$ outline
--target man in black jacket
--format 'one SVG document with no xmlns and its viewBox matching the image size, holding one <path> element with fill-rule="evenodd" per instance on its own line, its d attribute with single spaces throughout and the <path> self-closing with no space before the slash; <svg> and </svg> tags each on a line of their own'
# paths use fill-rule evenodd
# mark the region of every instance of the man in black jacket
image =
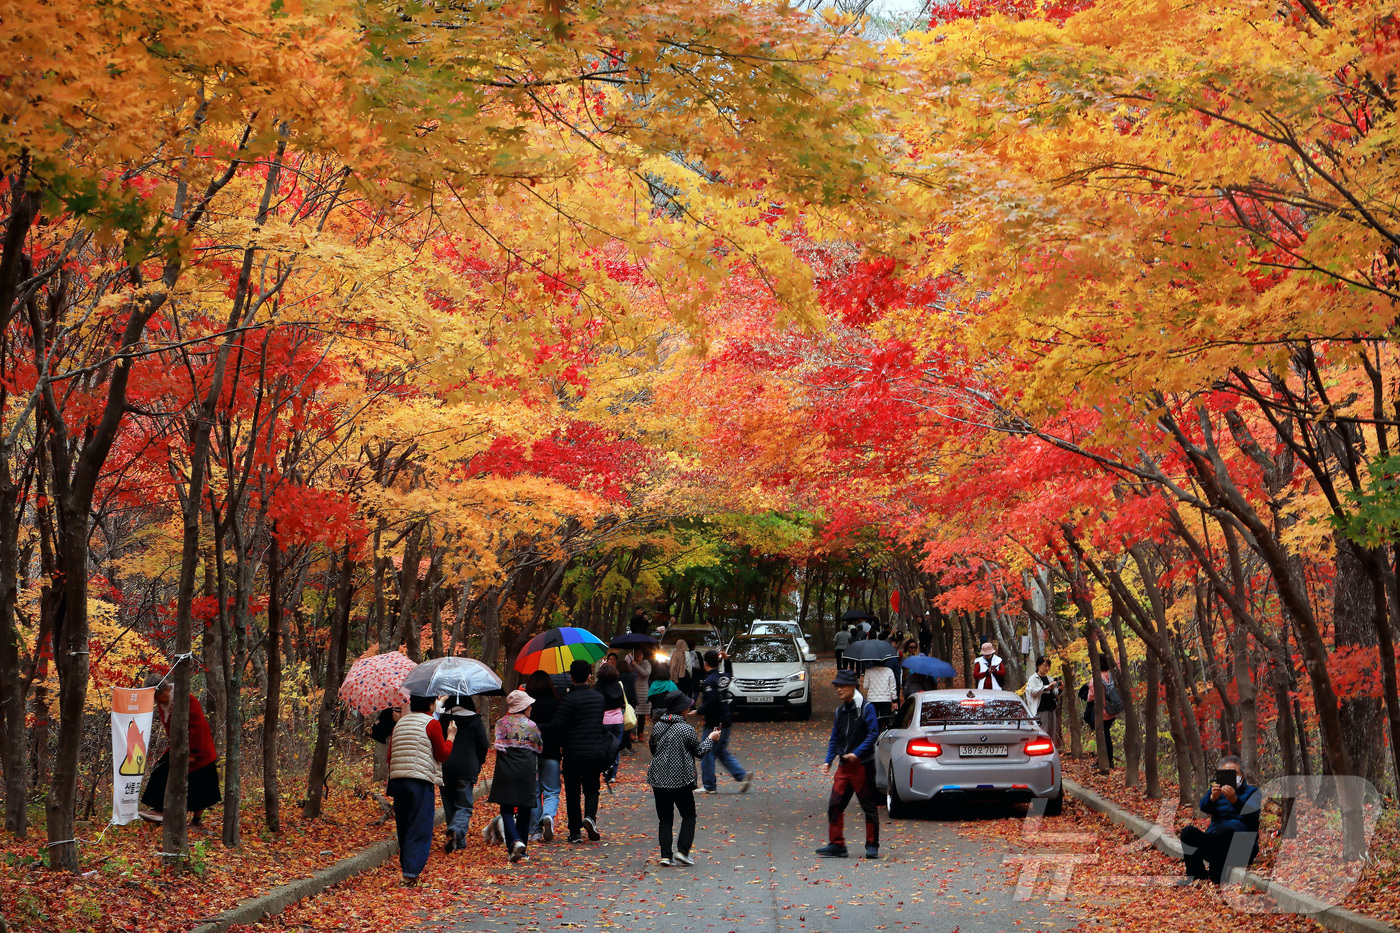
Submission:
<svg viewBox="0 0 1400 933">
<path fill-rule="evenodd" d="M 586 660 L 572 662 L 570 669 L 571 685 L 568 692 L 560 701 L 550 727 L 562 739 L 563 755 L 563 770 L 570 843 L 581 842 L 584 831 L 591 841 L 601 839 L 596 823 L 601 773 L 607 768 L 613 753 L 613 739 L 603 728 L 604 697 L 587 686 L 593 668 Z"/>
<path fill-rule="evenodd" d="M 721 655 L 716 649 L 708 649 L 703 656 L 705 675 L 702 687 L 699 711 L 704 719 L 706 731 L 720 730 L 721 736 L 704 756 L 701 763 L 701 779 L 705 794 L 717 794 L 716 760 L 720 763 L 740 785 L 740 793 L 747 792 L 752 785 L 754 774 L 743 767 L 728 748 L 732 723 L 728 690 L 730 679 L 721 668 Z"/>
</svg>

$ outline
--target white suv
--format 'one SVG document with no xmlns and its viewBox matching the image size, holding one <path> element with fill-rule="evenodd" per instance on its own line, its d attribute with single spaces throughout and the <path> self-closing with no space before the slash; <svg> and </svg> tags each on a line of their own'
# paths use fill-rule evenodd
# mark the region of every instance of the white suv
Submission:
<svg viewBox="0 0 1400 933">
<path fill-rule="evenodd" d="M 786 634 L 758 635 L 750 634 L 737 636 L 729 646 L 728 653 L 732 670 L 729 688 L 732 711 L 784 710 L 801 719 L 809 719 L 812 711 L 811 670 L 796 641 Z"/>
<path fill-rule="evenodd" d="M 748 634 L 755 635 L 763 635 L 778 634 L 792 637 L 796 642 L 806 662 L 814 662 L 817 658 L 811 650 L 806 636 L 798 622 L 782 620 L 756 620 L 751 623 Z"/>
</svg>

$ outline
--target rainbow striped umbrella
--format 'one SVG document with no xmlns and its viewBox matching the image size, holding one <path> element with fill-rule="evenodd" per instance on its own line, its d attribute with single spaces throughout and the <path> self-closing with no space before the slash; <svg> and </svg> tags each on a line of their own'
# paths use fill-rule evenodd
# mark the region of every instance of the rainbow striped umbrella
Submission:
<svg viewBox="0 0 1400 933">
<path fill-rule="evenodd" d="M 515 664 L 515 670 L 526 675 L 541 670 L 551 674 L 566 673 L 573 661 L 582 660 L 594 663 L 606 655 L 608 647 L 601 639 L 586 630 L 575 627 L 561 627 L 546 631 L 532 638 L 522 649 Z"/>
</svg>

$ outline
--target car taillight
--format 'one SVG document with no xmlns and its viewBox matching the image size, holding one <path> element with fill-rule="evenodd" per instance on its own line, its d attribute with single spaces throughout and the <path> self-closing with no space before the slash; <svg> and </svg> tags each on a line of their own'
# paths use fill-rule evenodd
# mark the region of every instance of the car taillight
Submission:
<svg viewBox="0 0 1400 933">
<path fill-rule="evenodd" d="M 1038 756 L 1051 754 L 1054 750 L 1053 742 L 1047 739 L 1035 739 L 1027 742 L 1025 749 L 1026 755 Z"/>
<path fill-rule="evenodd" d="M 907 742 L 906 753 L 911 756 L 918 757 L 939 757 L 943 751 L 940 744 L 921 738 L 915 738 Z"/>
</svg>

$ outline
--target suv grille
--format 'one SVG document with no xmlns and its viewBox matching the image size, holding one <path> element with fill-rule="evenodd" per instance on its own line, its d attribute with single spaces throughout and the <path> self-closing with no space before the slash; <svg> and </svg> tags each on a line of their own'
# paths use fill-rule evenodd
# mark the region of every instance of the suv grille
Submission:
<svg viewBox="0 0 1400 933">
<path fill-rule="evenodd" d="M 735 684 L 741 689 L 747 691 L 776 691 L 780 689 L 784 681 L 780 678 L 774 679 L 739 679 L 735 678 Z"/>
</svg>

